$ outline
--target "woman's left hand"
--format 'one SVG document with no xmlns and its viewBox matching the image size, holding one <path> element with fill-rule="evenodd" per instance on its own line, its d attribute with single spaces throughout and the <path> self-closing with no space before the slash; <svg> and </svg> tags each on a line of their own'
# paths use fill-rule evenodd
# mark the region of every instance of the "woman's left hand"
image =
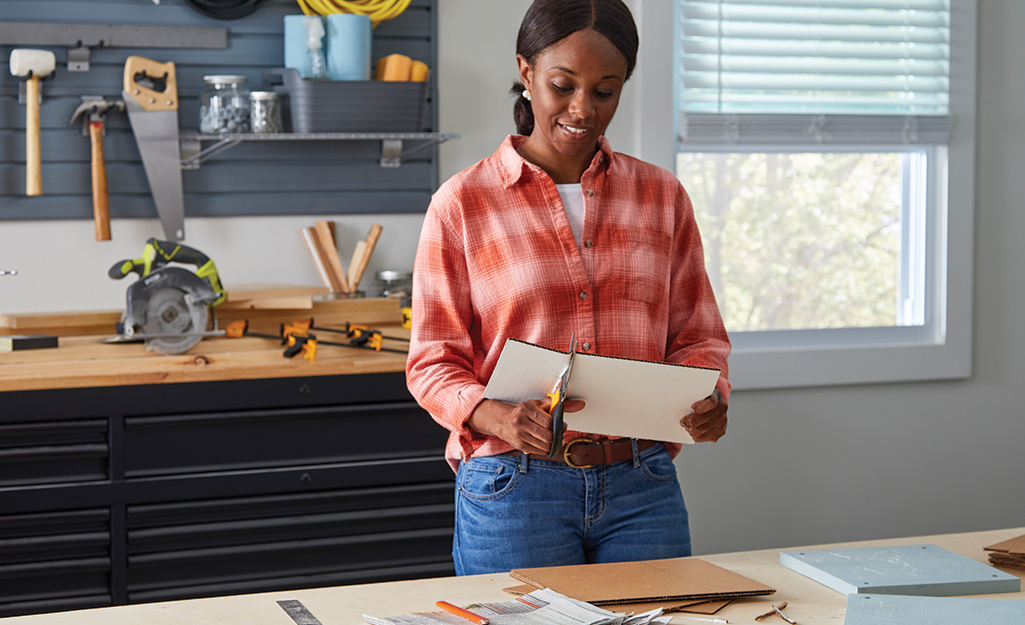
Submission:
<svg viewBox="0 0 1025 625">
<path fill-rule="evenodd" d="M 692 408 L 693 412 L 680 420 L 681 426 L 685 428 L 695 442 L 716 442 L 725 434 L 727 426 L 727 418 L 728 404 L 723 398 L 719 389 L 715 389 L 713 394 L 693 404 Z"/>
</svg>

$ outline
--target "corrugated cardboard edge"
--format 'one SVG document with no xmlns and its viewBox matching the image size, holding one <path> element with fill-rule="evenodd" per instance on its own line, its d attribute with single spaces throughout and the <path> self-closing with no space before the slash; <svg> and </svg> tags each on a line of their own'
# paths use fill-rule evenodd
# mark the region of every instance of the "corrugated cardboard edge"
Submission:
<svg viewBox="0 0 1025 625">
<path fill-rule="evenodd" d="M 983 548 L 986 550 L 1007 553 L 1015 555 L 1025 555 L 1025 535 L 1003 541 Z"/>
<path fill-rule="evenodd" d="M 602 606 L 612 606 L 625 604 L 693 600 L 722 600 L 748 596 L 761 596 L 775 593 L 775 589 L 718 566 L 699 558 L 675 559 L 617 563 L 608 563 L 512 570 L 509 575 L 536 588 L 548 588 L 579 600 Z M 649 587 L 650 593 L 631 592 L 614 582 L 617 577 L 631 581 L 639 579 L 648 572 L 661 586 Z M 701 581 L 679 577 L 687 573 L 694 573 L 694 568 L 701 571 Z M 585 591 L 579 586 L 589 586 Z"/>
</svg>

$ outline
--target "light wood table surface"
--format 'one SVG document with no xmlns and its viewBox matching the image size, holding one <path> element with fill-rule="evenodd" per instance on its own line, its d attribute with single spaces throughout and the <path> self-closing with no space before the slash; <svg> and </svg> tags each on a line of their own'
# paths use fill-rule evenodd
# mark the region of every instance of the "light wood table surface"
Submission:
<svg viewBox="0 0 1025 625">
<path fill-rule="evenodd" d="M 507 574 L 495 574 L 358 585 L 124 606 L 0 619 L 4 625 L 295 625 L 275 601 L 297 599 L 325 625 L 359 625 L 363 613 L 382 617 L 410 612 L 434 610 L 434 602 L 442 599 L 457 604 L 509 599 L 502 589 L 520 584 Z M 739 599 L 718 612 L 715 617 L 728 619 L 729 623 L 755 623 L 754 617 L 771 609 L 772 603 L 789 602 L 784 612 L 800 624 L 843 623 L 847 597 L 779 565 L 779 549 L 705 555 L 706 560 L 775 588 L 777 592 L 770 596 Z M 840 548 L 918 544 L 934 544 L 982 562 L 988 562 L 984 547 L 1025 533 L 1023 528 L 832 544 L 788 547 L 782 550 Z M 985 595 L 992 598 L 1025 600 L 1025 592 Z M 1001 568 L 1007 572 L 1025 578 L 1025 569 Z M 786 625 L 777 616 L 757 623 Z M 672 625 L 683 625 L 699 622 L 676 617 Z"/>
</svg>

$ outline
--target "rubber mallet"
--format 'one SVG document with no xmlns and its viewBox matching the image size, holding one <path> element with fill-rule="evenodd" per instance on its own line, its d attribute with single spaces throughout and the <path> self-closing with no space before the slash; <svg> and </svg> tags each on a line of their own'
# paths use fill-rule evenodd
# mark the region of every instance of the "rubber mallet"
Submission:
<svg viewBox="0 0 1025 625">
<path fill-rule="evenodd" d="M 39 107 L 39 80 L 49 75 L 55 70 L 56 60 L 53 52 L 34 49 L 14 49 L 10 57 L 10 70 L 12 75 L 25 78 L 26 84 L 25 92 L 27 105 L 26 116 L 26 195 L 37 196 L 42 194 Z"/>
</svg>

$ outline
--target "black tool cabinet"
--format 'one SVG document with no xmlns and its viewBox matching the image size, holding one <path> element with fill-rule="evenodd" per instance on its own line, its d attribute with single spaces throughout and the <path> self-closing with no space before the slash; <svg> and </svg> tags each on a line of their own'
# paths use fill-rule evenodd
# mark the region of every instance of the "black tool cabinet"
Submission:
<svg viewBox="0 0 1025 625">
<path fill-rule="evenodd" d="M 408 395 L 402 372 L 369 374 L 13 392 L 0 393 L 0 616 L 207 596 L 451 575 L 452 496 L 453 475 L 442 457 L 446 434 Z"/>
</svg>

